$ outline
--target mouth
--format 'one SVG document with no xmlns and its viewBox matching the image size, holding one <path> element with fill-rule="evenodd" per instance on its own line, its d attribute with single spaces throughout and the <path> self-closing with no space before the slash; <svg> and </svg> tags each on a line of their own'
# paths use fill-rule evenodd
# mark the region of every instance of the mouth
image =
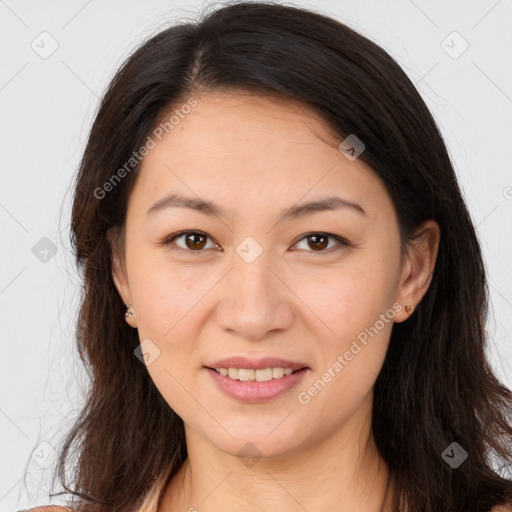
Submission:
<svg viewBox="0 0 512 512">
<path fill-rule="evenodd" d="M 273 367 L 254 369 L 255 368 L 217 367 L 204 366 L 203 368 L 214 382 L 219 390 L 225 395 L 235 400 L 247 403 L 255 403 L 268 401 L 285 394 L 297 385 L 307 374 L 311 369 L 308 367 L 297 368 L 293 369 L 289 367 Z"/>
<path fill-rule="evenodd" d="M 246 382 L 254 381 L 255 382 L 266 382 L 283 378 L 304 370 L 309 369 L 309 367 L 303 367 L 294 369 L 290 367 L 271 367 L 254 369 L 256 368 L 220 367 L 215 368 L 205 366 L 208 370 L 213 371 L 222 376 L 234 380 Z"/>
</svg>

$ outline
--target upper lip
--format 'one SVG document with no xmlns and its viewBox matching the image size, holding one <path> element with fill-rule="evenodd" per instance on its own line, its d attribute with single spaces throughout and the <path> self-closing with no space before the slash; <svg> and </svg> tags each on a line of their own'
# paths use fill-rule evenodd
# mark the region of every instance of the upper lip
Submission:
<svg viewBox="0 0 512 512">
<path fill-rule="evenodd" d="M 204 366 L 211 368 L 232 368 L 255 369 L 262 369 L 275 367 L 279 367 L 297 369 L 307 368 L 307 365 L 303 363 L 291 361 L 274 357 L 266 357 L 258 359 L 252 359 L 242 356 L 231 356 L 233 357 L 224 358 Z"/>
</svg>

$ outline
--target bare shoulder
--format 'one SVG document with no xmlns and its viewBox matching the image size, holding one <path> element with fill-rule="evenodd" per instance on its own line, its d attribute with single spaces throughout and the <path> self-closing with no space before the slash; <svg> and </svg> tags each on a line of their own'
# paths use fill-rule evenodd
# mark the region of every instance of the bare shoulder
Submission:
<svg viewBox="0 0 512 512">
<path fill-rule="evenodd" d="M 490 510 L 492 511 L 490 512 L 512 512 L 512 504 L 508 504 L 510 505 L 499 505 Z"/>
<path fill-rule="evenodd" d="M 18 512 L 72 512 L 72 509 L 69 507 L 53 505 L 47 505 L 45 506 L 41 506 Z"/>
</svg>

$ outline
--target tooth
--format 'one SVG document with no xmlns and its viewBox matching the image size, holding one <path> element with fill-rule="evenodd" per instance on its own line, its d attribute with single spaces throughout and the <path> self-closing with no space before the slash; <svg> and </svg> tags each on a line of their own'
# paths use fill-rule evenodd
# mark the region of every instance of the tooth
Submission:
<svg viewBox="0 0 512 512">
<path fill-rule="evenodd" d="M 255 380 L 258 381 L 268 381 L 272 380 L 273 376 L 273 373 L 272 368 L 268 368 L 264 369 L 259 369 L 255 371 Z"/>
<path fill-rule="evenodd" d="M 251 381 L 255 380 L 261 382 L 279 378 L 292 374 L 294 370 L 290 368 L 277 367 L 261 369 L 256 370 L 252 369 L 234 368 L 214 368 L 220 374 L 236 380 L 245 381 Z"/>
<path fill-rule="evenodd" d="M 255 370 L 253 369 L 244 369 L 240 368 L 239 370 L 238 368 L 238 378 L 241 382 L 242 381 L 254 380 L 254 376 Z"/>
<path fill-rule="evenodd" d="M 280 367 L 274 367 L 276 368 L 272 368 L 272 374 L 273 378 L 280 378 L 284 376 L 284 368 Z"/>
</svg>

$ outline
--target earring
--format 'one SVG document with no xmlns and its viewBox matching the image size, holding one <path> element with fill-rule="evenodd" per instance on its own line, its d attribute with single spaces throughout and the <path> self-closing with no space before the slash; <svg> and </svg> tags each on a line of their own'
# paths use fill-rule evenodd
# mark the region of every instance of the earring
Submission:
<svg viewBox="0 0 512 512">
<path fill-rule="evenodd" d="M 125 313 L 125 317 L 134 316 L 134 313 L 130 312 L 129 310 L 131 306 L 130 305 L 126 305 L 127 309 L 127 311 Z"/>
<path fill-rule="evenodd" d="M 411 313 L 413 311 L 413 307 L 409 306 L 411 305 L 407 305 L 405 306 L 405 310 L 407 313 Z"/>
</svg>

